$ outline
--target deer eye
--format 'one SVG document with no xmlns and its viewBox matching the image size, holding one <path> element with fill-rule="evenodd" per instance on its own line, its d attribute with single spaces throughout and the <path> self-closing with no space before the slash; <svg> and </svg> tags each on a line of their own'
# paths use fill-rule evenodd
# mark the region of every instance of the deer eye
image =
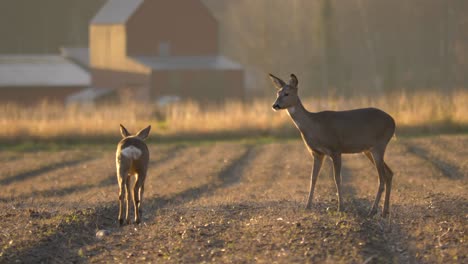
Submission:
<svg viewBox="0 0 468 264">
<path fill-rule="evenodd" d="M 286 93 L 285 92 L 284 96 L 288 96 L 290 94 Z"/>
</svg>

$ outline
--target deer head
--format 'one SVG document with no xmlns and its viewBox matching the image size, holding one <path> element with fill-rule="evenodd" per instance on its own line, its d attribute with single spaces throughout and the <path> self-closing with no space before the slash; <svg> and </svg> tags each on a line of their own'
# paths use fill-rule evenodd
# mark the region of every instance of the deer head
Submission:
<svg viewBox="0 0 468 264">
<path fill-rule="evenodd" d="M 277 98 L 272 107 L 275 111 L 292 107 L 298 104 L 299 100 L 298 93 L 298 82 L 297 77 L 293 74 L 290 75 L 289 83 L 286 84 L 283 80 L 271 74 L 268 74 L 274 85 L 278 90 L 277 94 Z"/>
</svg>

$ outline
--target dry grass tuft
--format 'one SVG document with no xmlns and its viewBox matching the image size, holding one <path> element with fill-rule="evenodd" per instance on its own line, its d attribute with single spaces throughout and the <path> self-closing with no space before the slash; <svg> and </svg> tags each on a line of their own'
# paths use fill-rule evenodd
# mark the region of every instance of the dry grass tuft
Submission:
<svg viewBox="0 0 468 264">
<path fill-rule="evenodd" d="M 221 135 L 226 134 L 243 136 L 280 135 L 290 135 L 296 132 L 286 113 L 275 113 L 270 109 L 274 98 L 258 99 L 251 102 L 229 101 L 220 105 L 203 105 L 193 102 L 185 102 L 161 108 L 151 105 L 134 104 L 130 105 L 74 106 L 64 106 L 47 103 L 43 103 L 36 106 L 25 107 L 9 104 L 0 105 L 0 138 L 7 139 L 27 139 L 31 138 L 42 139 L 92 137 L 118 135 L 118 124 L 123 123 L 134 131 L 150 123 L 155 127 L 154 131 L 162 136 L 188 136 L 195 137 L 217 134 Z M 341 110 L 373 106 L 388 112 L 396 119 L 399 133 L 409 130 L 416 132 L 461 131 L 468 126 L 468 90 L 459 90 L 448 94 L 443 94 L 435 92 L 400 93 L 371 97 L 331 97 L 323 99 L 310 98 L 303 101 L 309 111 L 333 110 Z"/>
</svg>

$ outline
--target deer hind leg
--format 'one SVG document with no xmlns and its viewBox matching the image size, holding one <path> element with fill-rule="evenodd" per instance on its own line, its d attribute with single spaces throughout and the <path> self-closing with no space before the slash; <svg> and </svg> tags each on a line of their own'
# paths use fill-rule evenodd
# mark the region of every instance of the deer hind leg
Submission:
<svg viewBox="0 0 468 264">
<path fill-rule="evenodd" d="M 141 204 L 143 199 L 144 187 L 144 183 L 143 183 L 139 190 L 139 202 L 138 206 L 140 217 L 142 213 Z"/>
<path fill-rule="evenodd" d="M 383 213 L 383 217 L 387 217 L 389 212 L 390 195 L 392 182 L 393 174 L 394 174 L 390 167 L 384 161 L 385 171 L 385 199 Z M 370 152 L 364 152 L 364 153 L 374 165 L 375 167 L 375 163 Z"/>
<path fill-rule="evenodd" d="M 137 178 L 134 186 L 133 193 L 134 208 L 135 216 L 135 223 L 138 224 L 140 223 L 141 211 L 141 204 L 143 196 L 144 188 L 145 173 L 139 173 L 138 175 L 137 173 Z"/>
<path fill-rule="evenodd" d="M 385 172 L 385 186 L 386 184 L 385 191 L 385 198 L 383 211 L 382 216 L 384 217 L 388 217 L 389 213 L 390 199 L 391 188 L 392 184 L 393 172 L 388 165 L 384 162 Z"/>
<path fill-rule="evenodd" d="M 367 158 L 371 161 L 374 166 L 375 166 L 375 162 L 373 158 L 371 153 L 367 151 L 364 152 L 364 153 Z"/>
<path fill-rule="evenodd" d="M 384 182 L 385 183 L 386 178 L 385 165 L 383 158 L 385 150 L 374 149 L 372 152 L 373 161 L 377 170 L 379 179 L 379 184 L 375 200 L 371 209 L 368 216 L 372 216 L 376 214 L 380 202 L 381 196 L 385 188 Z M 367 153 L 366 156 L 368 156 L 369 157 Z"/>
<path fill-rule="evenodd" d="M 330 157 L 332 157 L 334 168 L 334 178 L 337 190 L 338 196 L 338 203 L 339 201 L 338 211 L 343 211 L 344 207 L 343 206 L 342 192 L 341 183 L 341 154 L 334 154 Z"/>
<path fill-rule="evenodd" d="M 126 193 L 125 186 L 127 185 L 128 177 L 128 171 L 125 167 L 118 164 L 117 167 L 117 175 L 119 187 L 119 211 L 118 220 L 120 225 L 123 225 L 124 222 L 123 217 L 124 205 L 124 201 L 126 198 Z"/>
<path fill-rule="evenodd" d="M 130 223 L 129 212 L 130 203 L 129 201 L 131 198 L 130 180 L 128 177 L 126 181 L 125 180 L 126 194 L 126 200 L 125 198 L 126 204 L 126 213 L 125 220 L 126 224 L 128 224 Z"/>
<path fill-rule="evenodd" d="M 118 220 L 120 225 L 123 225 L 123 214 L 125 194 L 125 182 L 122 181 L 124 180 L 119 180 L 119 211 Z"/>
<path fill-rule="evenodd" d="M 324 154 L 313 153 L 314 159 L 314 163 L 311 178 L 310 186 L 309 195 L 307 200 L 306 209 L 310 209 L 312 205 L 312 203 L 316 182 L 322 166 L 324 158 Z"/>
<path fill-rule="evenodd" d="M 391 175 L 390 177 L 391 177 L 393 176 L 393 172 L 388 165 L 384 162 L 385 168 L 385 172 L 386 176 Z M 375 166 L 375 163 L 371 153 L 369 152 L 364 152 L 364 153 L 369 160 L 371 161 L 374 166 Z M 391 180 L 390 181 L 391 183 Z"/>
</svg>

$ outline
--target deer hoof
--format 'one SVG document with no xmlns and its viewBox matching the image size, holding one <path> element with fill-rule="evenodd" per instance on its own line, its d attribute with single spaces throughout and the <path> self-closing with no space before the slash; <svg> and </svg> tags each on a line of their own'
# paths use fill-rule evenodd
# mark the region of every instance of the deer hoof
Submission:
<svg viewBox="0 0 468 264">
<path fill-rule="evenodd" d="M 121 225 L 122 227 L 124 223 L 123 219 L 118 219 L 120 227 Z"/>
<path fill-rule="evenodd" d="M 384 218 L 388 218 L 389 214 L 389 212 L 387 211 L 383 211 L 382 216 Z"/>
<path fill-rule="evenodd" d="M 374 216 L 377 212 L 378 211 L 374 208 L 373 208 L 369 211 L 368 216 L 369 217 L 370 217 Z"/>
</svg>

